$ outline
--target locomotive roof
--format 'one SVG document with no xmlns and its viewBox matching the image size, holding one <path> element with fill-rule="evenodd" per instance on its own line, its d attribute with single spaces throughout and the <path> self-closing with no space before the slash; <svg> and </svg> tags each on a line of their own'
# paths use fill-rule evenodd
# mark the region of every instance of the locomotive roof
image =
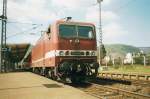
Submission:
<svg viewBox="0 0 150 99">
<path fill-rule="evenodd" d="M 76 21 L 70 20 L 69 21 L 63 20 L 58 20 L 54 23 L 58 24 L 56 23 L 60 24 L 58 23 L 69 23 L 67 24 L 71 23 L 83 25 L 93 25 L 94 27 L 94 24 L 89 22 Z"/>
</svg>

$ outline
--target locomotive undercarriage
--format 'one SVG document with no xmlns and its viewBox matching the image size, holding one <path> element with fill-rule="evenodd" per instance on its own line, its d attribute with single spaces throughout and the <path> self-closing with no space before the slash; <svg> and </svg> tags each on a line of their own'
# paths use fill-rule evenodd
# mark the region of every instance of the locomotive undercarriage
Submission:
<svg viewBox="0 0 150 99">
<path fill-rule="evenodd" d="M 77 60 L 70 60 L 72 61 L 68 60 L 70 61 L 63 61 L 56 67 L 44 67 L 46 68 L 36 67 L 32 71 L 38 74 L 43 75 L 47 77 L 55 80 L 59 80 L 67 83 L 77 83 L 84 82 L 88 76 L 97 76 L 98 72 L 99 65 L 96 62 L 90 63 Z"/>
<path fill-rule="evenodd" d="M 74 60 L 70 61 L 64 61 L 59 65 L 58 70 L 59 73 L 61 78 L 64 79 L 68 80 L 69 78 L 71 82 L 76 83 L 80 82 L 84 82 L 87 76 L 92 76 L 92 75 L 96 76 L 98 72 L 98 67 L 99 67 L 97 63 L 90 63 L 92 64 L 88 63 L 85 63 L 81 61 L 77 60 Z"/>
</svg>

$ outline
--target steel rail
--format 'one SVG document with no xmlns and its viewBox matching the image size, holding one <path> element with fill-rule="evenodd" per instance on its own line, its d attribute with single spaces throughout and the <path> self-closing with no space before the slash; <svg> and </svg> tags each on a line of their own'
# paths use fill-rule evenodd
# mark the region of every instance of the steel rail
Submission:
<svg viewBox="0 0 150 99">
<path fill-rule="evenodd" d="M 150 95 L 146 95 L 134 92 L 125 90 L 118 88 L 116 88 L 108 86 L 103 86 L 98 84 L 92 83 L 90 84 L 94 85 L 94 87 L 90 89 L 91 88 L 87 89 L 81 89 L 83 90 L 89 94 L 90 94 L 96 97 L 103 98 L 105 98 L 100 95 L 99 93 L 99 95 L 95 92 L 101 89 L 105 91 L 113 92 L 114 94 L 115 95 L 119 95 L 123 97 L 125 99 L 124 97 L 130 97 L 138 99 L 150 99 Z M 107 95 L 103 95 L 106 96 L 107 98 Z M 114 97 L 115 97 L 115 96 L 111 96 Z"/>
</svg>

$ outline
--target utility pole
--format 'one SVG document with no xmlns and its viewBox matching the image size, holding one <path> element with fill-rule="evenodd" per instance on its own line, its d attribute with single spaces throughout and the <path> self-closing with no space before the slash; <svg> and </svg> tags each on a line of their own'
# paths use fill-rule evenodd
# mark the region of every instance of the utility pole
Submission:
<svg viewBox="0 0 150 99">
<path fill-rule="evenodd" d="M 0 15 L 1 25 L 1 38 L 0 53 L 0 72 L 5 72 L 6 70 L 6 53 L 7 49 L 6 44 L 6 30 L 7 26 L 6 28 L 7 22 L 7 0 L 3 0 L 3 11 L 1 17 Z"/>
<path fill-rule="evenodd" d="M 99 5 L 99 37 L 100 35 L 99 39 L 98 43 L 99 41 L 99 65 L 101 65 L 101 56 L 102 52 L 101 54 L 102 41 L 102 28 L 101 15 L 101 2 L 104 0 L 97 0 L 97 1 Z"/>
</svg>

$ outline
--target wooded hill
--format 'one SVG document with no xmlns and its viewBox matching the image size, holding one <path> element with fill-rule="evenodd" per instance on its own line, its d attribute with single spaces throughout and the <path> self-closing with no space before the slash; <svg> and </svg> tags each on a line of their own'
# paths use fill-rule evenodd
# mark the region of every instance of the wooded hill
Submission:
<svg viewBox="0 0 150 99">
<path fill-rule="evenodd" d="M 136 53 L 140 52 L 140 49 L 137 47 L 132 46 L 128 45 L 120 44 L 107 44 L 106 43 L 105 48 L 107 52 L 107 55 L 110 55 L 116 58 L 121 57 L 126 57 L 124 56 L 128 53 Z"/>
</svg>

